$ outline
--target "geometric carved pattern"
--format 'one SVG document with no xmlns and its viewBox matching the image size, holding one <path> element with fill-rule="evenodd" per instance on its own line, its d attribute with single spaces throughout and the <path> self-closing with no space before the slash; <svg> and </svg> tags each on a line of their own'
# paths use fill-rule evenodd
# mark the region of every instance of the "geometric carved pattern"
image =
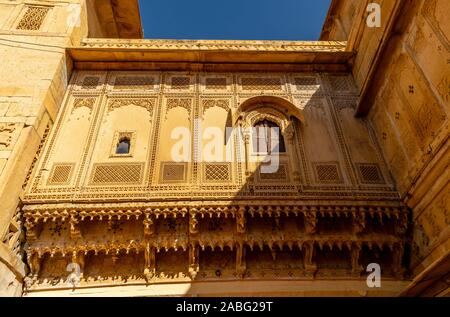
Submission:
<svg viewBox="0 0 450 317">
<path fill-rule="evenodd" d="M 143 76 L 119 76 L 121 77 L 116 77 L 114 83 L 114 89 L 122 89 L 120 90 L 128 89 L 141 90 L 152 89 L 154 85 L 154 79 L 153 77 Z"/>
<path fill-rule="evenodd" d="M 385 183 L 381 174 L 378 164 L 357 163 L 358 170 L 361 182 L 361 183 L 370 184 L 383 184 Z"/>
<path fill-rule="evenodd" d="M 100 79 L 99 77 L 88 76 L 83 79 L 82 86 L 83 89 L 96 89 L 99 83 Z"/>
<path fill-rule="evenodd" d="M 170 110 L 177 107 L 181 107 L 187 110 L 190 116 L 192 109 L 191 99 L 168 99 L 167 102 L 166 113 L 166 117 Z"/>
<path fill-rule="evenodd" d="M 226 78 L 220 78 L 208 77 L 210 78 L 206 78 L 206 89 L 219 90 L 223 90 L 227 88 L 227 82 Z"/>
<path fill-rule="evenodd" d="M 319 163 L 315 163 L 315 169 L 317 181 L 321 183 L 334 183 L 341 182 L 341 179 L 337 163 L 329 163 L 325 164 Z"/>
<path fill-rule="evenodd" d="M 153 114 L 153 109 L 155 105 L 155 100 L 153 99 L 148 98 L 144 99 L 130 99 L 126 98 L 128 99 L 112 99 L 109 104 L 108 111 L 109 112 L 110 112 L 121 107 L 132 106 L 136 106 L 141 107 L 145 109 L 149 112 L 150 116 Z"/>
<path fill-rule="evenodd" d="M 244 90 L 281 90 L 281 82 L 280 78 L 256 78 L 250 77 L 252 78 L 242 78 L 241 81 L 243 89 Z"/>
<path fill-rule="evenodd" d="M 76 98 L 73 105 L 73 111 L 77 109 L 82 107 L 86 107 L 91 110 L 92 110 L 93 107 L 95 102 L 95 98 Z"/>
<path fill-rule="evenodd" d="M 314 90 L 318 88 L 318 83 L 316 78 L 314 77 L 295 77 L 294 80 L 295 84 L 299 90 Z"/>
<path fill-rule="evenodd" d="M 210 99 L 206 100 L 203 100 L 202 107 L 203 105 L 203 114 L 210 108 L 215 107 L 219 107 L 223 109 L 228 112 L 230 108 L 229 104 L 229 100 L 223 99 Z"/>
<path fill-rule="evenodd" d="M 351 86 L 350 84 L 347 76 L 339 75 L 341 76 L 331 76 L 329 77 L 331 89 L 335 91 L 347 91 L 351 90 Z"/>
<path fill-rule="evenodd" d="M 285 164 L 280 164 L 277 171 L 272 173 L 270 170 L 264 173 L 260 168 L 259 174 L 260 180 L 263 181 L 284 181 L 288 179 L 287 171 L 286 166 Z"/>
<path fill-rule="evenodd" d="M 231 165 L 228 163 L 208 163 L 204 165 L 204 171 L 205 181 L 230 181 L 231 179 Z"/>
<path fill-rule="evenodd" d="M 17 26 L 16 29 L 21 30 L 39 30 L 50 8 L 46 7 L 37 7 L 31 6 L 27 8 L 27 10 Z"/>
<path fill-rule="evenodd" d="M 175 77 L 171 78 L 171 88 L 174 89 L 189 89 L 190 85 L 190 78 L 188 77 Z"/>
<path fill-rule="evenodd" d="M 70 177 L 72 172 L 73 166 L 73 164 L 55 164 L 52 169 L 49 179 L 48 184 L 51 185 L 59 185 L 66 184 L 70 181 Z"/>
<path fill-rule="evenodd" d="M 184 163 L 162 163 L 162 181 L 185 181 L 186 179 L 186 164 Z"/>
<path fill-rule="evenodd" d="M 143 163 L 131 163 L 127 164 L 119 163 L 117 164 L 95 164 L 91 184 L 125 184 L 140 183 L 142 178 Z"/>
</svg>

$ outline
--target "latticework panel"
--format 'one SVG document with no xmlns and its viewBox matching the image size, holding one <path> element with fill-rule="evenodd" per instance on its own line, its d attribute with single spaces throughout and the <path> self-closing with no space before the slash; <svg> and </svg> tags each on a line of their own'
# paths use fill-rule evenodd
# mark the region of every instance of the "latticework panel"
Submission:
<svg viewBox="0 0 450 317">
<path fill-rule="evenodd" d="M 70 180 L 71 175 L 73 166 L 73 164 L 55 164 L 52 169 L 48 182 L 49 185 L 56 185 L 67 184 Z"/>
<path fill-rule="evenodd" d="M 90 76 L 86 76 L 83 80 L 82 84 L 82 88 L 85 89 L 96 89 L 99 84 L 100 80 L 100 78 L 98 77 Z"/>
<path fill-rule="evenodd" d="M 259 174 L 260 180 L 265 181 L 286 181 L 288 178 L 286 165 L 282 164 L 281 164 L 276 172 L 270 173 L 264 173 L 261 169 L 260 167 L 259 172 Z"/>
<path fill-rule="evenodd" d="M 338 183 L 342 181 L 340 176 L 338 164 L 334 163 L 328 163 L 326 164 L 316 164 L 315 167 L 316 177 L 318 182 L 323 183 Z"/>
<path fill-rule="evenodd" d="M 152 89 L 154 85 L 154 79 L 153 77 L 145 76 L 119 76 L 115 78 L 114 85 L 114 89 L 125 90 L 127 89 L 140 90 Z"/>
<path fill-rule="evenodd" d="M 162 170 L 161 177 L 162 175 L 161 180 L 164 182 L 182 182 L 186 181 L 186 164 L 184 163 L 162 163 L 161 172 Z"/>
<path fill-rule="evenodd" d="M 91 180 L 91 184 L 95 185 L 99 184 L 103 185 L 114 184 L 135 184 L 140 183 L 142 178 L 143 164 L 141 163 L 132 163 L 128 164 L 96 164 L 93 171 Z"/>
<path fill-rule="evenodd" d="M 294 82 L 297 87 L 297 89 L 302 90 L 313 90 L 318 88 L 318 83 L 316 78 L 314 77 L 296 77 L 295 79 L 294 77 Z"/>
<path fill-rule="evenodd" d="M 361 163 L 357 164 L 359 174 L 361 182 L 363 183 L 372 184 L 381 184 L 385 183 L 380 171 L 379 166 L 376 164 L 370 164 Z"/>
<path fill-rule="evenodd" d="M 282 89 L 281 84 L 282 86 L 280 78 L 260 77 L 252 77 L 250 78 L 242 78 L 241 83 L 244 91 L 245 90 L 280 90 Z"/>
<path fill-rule="evenodd" d="M 347 76 L 331 76 L 329 79 L 331 89 L 335 91 L 347 91 L 351 90 L 351 86 Z"/>
<path fill-rule="evenodd" d="M 212 182 L 217 182 L 230 181 L 231 179 L 231 173 L 230 164 L 228 163 L 222 164 L 224 163 L 207 163 L 205 164 L 204 165 L 204 177 L 205 181 Z"/>
<path fill-rule="evenodd" d="M 31 6 L 27 8 L 25 13 L 19 22 L 16 28 L 16 29 L 21 30 L 38 30 L 40 29 L 45 18 L 50 9 L 51 8 L 45 7 L 41 7 Z"/>
<path fill-rule="evenodd" d="M 171 80 L 171 88 L 174 89 L 189 89 L 190 87 L 190 78 L 188 77 L 172 77 Z"/>
<path fill-rule="evenodd" d="M 226 78 L 218 78 L 212 77 L 210 78 L 206 78 L 205 82 L 206 86 L 206 89 L 217 90 L 223 90 L 227 88 L 227 82 Z"/>
</svg>

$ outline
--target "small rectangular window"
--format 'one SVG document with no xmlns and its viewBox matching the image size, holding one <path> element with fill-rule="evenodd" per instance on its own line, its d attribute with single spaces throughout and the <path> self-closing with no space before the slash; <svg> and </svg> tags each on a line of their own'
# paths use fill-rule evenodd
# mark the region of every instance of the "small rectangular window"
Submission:
<svg viewBox="0 0 450 317">
<path fill-rule="evenodd" d="M 136 135 L 134 131 L 119 131 L 115 133 L 112 146 L 111 153 L 111 157 L 131 157 L 135 146 L 136 139 Z"/>
</svg>

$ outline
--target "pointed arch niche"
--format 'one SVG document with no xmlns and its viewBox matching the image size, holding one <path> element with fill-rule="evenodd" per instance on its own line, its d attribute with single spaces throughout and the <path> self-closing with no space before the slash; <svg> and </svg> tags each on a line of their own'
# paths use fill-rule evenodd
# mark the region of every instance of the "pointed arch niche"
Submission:
<svg viewBox="0 0 450 317">
<path fill-rule="evenodd" d="M 280 128 L 280 132 L 286 144 L 286 153 L 279 153 L 280 165 L 284 165 L 290 170 L 285 173 L 294 176 L 290 181 L 300 181 L 300 177 L 298 151 L 294 136 L 296 122 L 300 124 L 305 121 L 302 111 L 289 101 L 280 97 L 270 96 L 256 96 L 248 99 L 240 105 L 232 114 L 233 125 L 236 127 L 241 127 L 243 132 L 243 139 L 245 148 L 246 174 L 249 176 L 256 173 L 260 164 L 257 159 L 255 160 L 254 156 L 259 154 L 253 152 L 254 147 L 253 145 L 252 128 L 260 122 L 267 121 L 274 123 Z"/>
</svg>

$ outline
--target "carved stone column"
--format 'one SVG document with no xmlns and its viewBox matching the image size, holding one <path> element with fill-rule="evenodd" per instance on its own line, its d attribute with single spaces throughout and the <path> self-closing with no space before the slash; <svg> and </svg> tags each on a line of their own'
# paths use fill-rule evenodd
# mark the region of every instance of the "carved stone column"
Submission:
<svg viewBox="0 0 450 317">
<path fill-rule="evenodd" d="M 314 255 L 314 242 L 310 241 L 312 242 L 307 242 L 303 244 L 302 248 L 304 257 L 303 258 L 305 270 L 306 271 L 308 275 L 313 276 L 317 270 L 317 266 L 313 259 Z"/>
<path fill-rule="evenodd" d="M 32 253 L 32 254 L 28 256 L 28 263 L 30 267 L 31 274 L 33 278 L 33 279 L 37 279 L 39 275 L 41 267 L 41 264 L 42 260 L 37 253 Z"/>
<path fill-rule="evenodd" d="M 37 240 L 39 236 L 40 233 L 41 223 L 38 222 L 31 218 L 32 219 L 26 219 L 25 225 L 26 231 L 26 238 L 28 242 L 33 242 Z"/>
<path fill-rule="evenodd" d="M 144 253 L 145 259 L 145 267 L 144 274 L 148 282 L 155 276 L 156 272 L 156 248 L 147 243 Z"/>
<path fill-rule="evenodd" d="M 245 207 L 241 207 L 243 206 L 239 207 L 237 211 L 236 216 L 237 233 L 242 234 L 246 233 L 246 220 L 245 211 L 246 211 Z"/>
<path fill-rule="evenodd" d="M 245 274 L 246 270 L 246 257 L 245 259 L 246 254 L 246 250 L 245 246 L 243 242 L 239 242 L 236 246 L 236 272 L 240 278 L 243 278 Z"/>
<path fill-rule="evenodd" d="M 300 175 L 297 163 L 299 161 L 296 156 L 295 144 L 294 139 L 295 141 L 294 134 L 294 130 L 292 126 L 292 122 L 291 125 L 287 127 L 285 131 L 284 130 L 284 135 L 287 141 L 288 145 L 288 150 L 290 166 L 292 168 L 293 180 L 296 181 L 300 181 Z"/>
<path fill-rule="evenodd" d="M 190 248 L 189 249 L 189 274 L 192 280 L 196 280 L 195 279 L 199 271 L 199 246 L 196 244 L 191 244 Z"/>
<path fill-rule="evenodd" d="M 359 261 L 361 249 L 361 245 L 353 244 L 351 248 L 351 257 L 352 271 L 352 275 L 358 277 L 359 277 L 363 269 L 364 268 L 360 265 Z"/>
<path fill-rule="evenodd" d="M 405 269 L 402 266 L 402 261 L 404 253 L 404 248 L 402 244 L 400 243 L 396 243 L 398 244 L 395 244 L 392 251 L 393 255 L 393 257 L 392 266 L 395 277 L 399 279 L 403 277 Z"/>
<path fill-rule="evenodd" d="M 245 129 L 244 127 L 243 132 L 244 147 L 245 153 L 245 172 L 246 176 L 250 176 L 251 175 L 250 168 L 250 145 L 251 133 L 251 129 L 249 128 Z"/>
</svg>

